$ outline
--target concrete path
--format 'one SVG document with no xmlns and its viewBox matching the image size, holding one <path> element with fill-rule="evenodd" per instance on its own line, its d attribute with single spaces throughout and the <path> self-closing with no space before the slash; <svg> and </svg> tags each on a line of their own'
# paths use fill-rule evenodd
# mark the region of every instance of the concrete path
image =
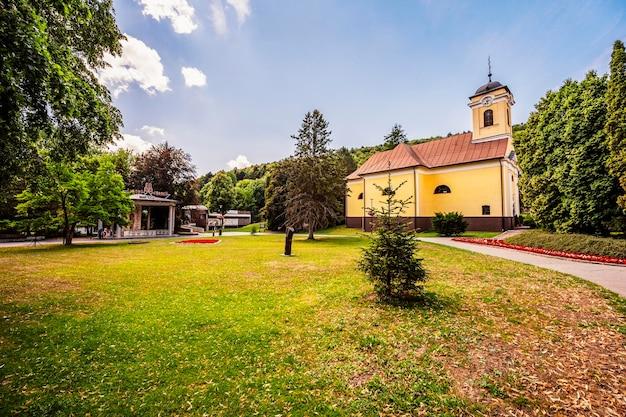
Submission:
<svg viewBox="0 0 626 417">
<path fill-rule="evenodd" d="M 454 241 L 450 238 L 437 237 L 439 238 L 418 238 L 421 241 L 438 244 L 498 257 L 544 268 L 576 276 L 598 284 L 626 298 L 626 266 L 614 265 L 598 264 L 542 255 L 511 249 L 467 243 Z"/>
</svg>

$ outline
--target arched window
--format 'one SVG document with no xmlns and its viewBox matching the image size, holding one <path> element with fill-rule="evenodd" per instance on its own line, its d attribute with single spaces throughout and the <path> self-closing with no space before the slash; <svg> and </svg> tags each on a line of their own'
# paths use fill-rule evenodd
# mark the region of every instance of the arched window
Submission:
<svg viewBox="0 0 626 417">
<path fill-rule="evenodd" d="M 358 199 L 361 200 L 362 200 L 364 196 L 362 191 L 358 196 Z"/>
<path fill-rule="evenodd" d="M 493 112 L 491 109 L 484 111 L 484 127 L 491 126 L 493 125 Z"/>
<path fill-rule="evenodd" d="M 450 188 L 446 185 L 440 185 L 435 188 L 434 194 L 444 194 L 451 193 L 451 192 Z"/>
</svg>

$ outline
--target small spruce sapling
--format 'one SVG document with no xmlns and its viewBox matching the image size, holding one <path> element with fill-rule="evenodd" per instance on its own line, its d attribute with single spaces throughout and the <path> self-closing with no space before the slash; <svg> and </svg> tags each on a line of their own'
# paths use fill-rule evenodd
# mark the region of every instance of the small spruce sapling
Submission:
<svg viewBox="0 0 626 417">
<path fill-rule="evenodd" d="M 422 265 L 422 260 L 415 256 L 417 249 L 417 239 L 415 233 L 407 228 L 405 223 L 399 217 L 405 207 L 410 203 L 411 199 L 403 200 L 396 198 L 397 190 L 403 186 L 404 182 L 394 188 L 391 183 L 391 178 L 389 174 L 386 188 L 375 185 L 385 198 L 381 208 L 372 208 L 371 212 L 375 218 L 374 227 L 374 232 L 368 247 L 364 249 L 357 268 L 365 273 L 370 281 L 374 284 L 374 288 L 379 298 L 384 301 L 395 301 L 415 299 L 421 296 L 423 292 L 423 284 L 427 277 L 426 272 Z"/>
</svg>

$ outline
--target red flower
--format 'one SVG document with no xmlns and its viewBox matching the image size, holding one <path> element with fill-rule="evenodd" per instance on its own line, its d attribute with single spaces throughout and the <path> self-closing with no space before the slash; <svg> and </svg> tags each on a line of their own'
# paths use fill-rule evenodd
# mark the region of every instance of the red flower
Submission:
<svg viewBox="0 0 626 417">
<path fill-rule="evenodd" d="M 606 256 L 567 252 L 534 247 L 510 244 L 502 240 L 478 238 L 468 238 L 458 237 L 451 240 L 462 242 L 494 246 L 530 252 L 545 255 L 561 257 L 586 261 L 626 265 L 626 258 L 618 258 Z"/>
</svg>

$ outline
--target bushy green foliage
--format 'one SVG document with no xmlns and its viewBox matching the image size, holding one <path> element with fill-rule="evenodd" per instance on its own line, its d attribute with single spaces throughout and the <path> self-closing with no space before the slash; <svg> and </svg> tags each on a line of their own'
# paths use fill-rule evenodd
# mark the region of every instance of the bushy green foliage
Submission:
<svg viewBox="0 0 626 417">
<path fill-rule="evenodd" d="M 468 224 L 461 213 L 457 212 L 449 212 L 445 213 L 437 212 L 432 220 L 433 227 L 440 235 L 447 236 L 451 236 L 463 234 L 466 231 Z"/>
<path fill-rule="evenodd" d="M 426 279 L 426 272 L 422 265 L 422 260 L 415 256 L 417 248 L 417 239 L 415 233 L 409 230 L 399 217 L 400 213 L 410 200 L 400 200 L 395 198 L 396 192 L 404 183 L 394 188 L 391 187 L 391 175 L 388 179 L 388 186 L 385 188 L 375 185 L 381 192 L 388 187 L 392 191 L 384 194 L 386 197 L 382 208 L 373 210 L 375 218 L 374 230 L 368 247 L 364 249 L 358 265 L 360 270 L 364 272 L 372 283 L 379 298 L 385 301 L 393 301 L 416 298 L 422 294 L 423 284 Z"/>
<path fill-rule="evenodd" d="M 608 172 L 606 166 L 608 151 L 604 127 L 606 119 L 606 78 L 590 71 L 582 82 L 567 80 L 559 90 L 549 92 L 539 101 L 523 129 L 516 132 L 514 140 L 519 163 L 523 174 L 519 180 L 524 207 L 530 211 L 539 226 L 551 231 L 593 233 L 607 233 L 610 225 L 618 213 L 616 200 L 619 193 L 617 179 Z"/>
<path fill-rule="evenodd" d="M 256 224 L 252 224 L 250 228 L 250 234 L 253 235 L 254 235 L 259 232 L 259 225 L 255 223 Z"/>
<path fill-rule="evenodd" d="M 612 175 L 618 178 L 622 190 L 618 199 L 618 203 L 626 215 L 626 51 L 623 42 L 619 40 L 614 43 L 610 66 L 610 73 L 607 90 L 607 118 L 605 127 L 610 155 L 607 161 L 608 168 Z M 624 227 L 626 230 L 626 221 Z"/>
<path fill-rule="evenodd" d="M 253 221 L 259 220 L 261 211 L 265 203 L 265 179 L 263 178 L 254 180 L 250 179 L 244 179 L 237 182 L 234 188 L 235 198 L 234 207 L 239 210 L 243 210 L 250 211 L 252 214 Z"/>
<path fill-rule="evenodd" d="M 567 234 L 551 233 L 540 230 L 531 230 L 505 239 L 508 243 L 554 250 L 593 255 L 616 257 L 617 258 L 626 258 L 626 239 L 593 236 L 580 234 Z"/>
<path fill-rule="evenodd" d="M 265 190 L 265 204 L 262 212 L 262 216 L 265 220 L 267 225 L 267 230 L 276 231 L 283 229 L 286 221 L 285 213 L 286 209 L 287 189 L 287 184 L 288 174 L 286 161 L 280 161 L 272 166 L 269 170 Z"/>
<path fill-rule="evenodd" d="M 2 2 L 0 9 L 0 125 L 0 153 L 2 160 L 0 167 L 0 187 L 4 187 L 13 177 L 22 175 L 40 161 L 39 153 L 44 150 L 57 161 L 72 161 L 96 147 L 109 143 L 118 136 L 122 121 L 120 112 L 112 105 L 109 91 L 99 83 L 93 70 L 105 67 L 103 56 L 108 53 L 117 54 L 121 52 L 120 41 L 122 37 L 114 18 L 112 0 L 93 1 L 79 0 L 37 1 L 16 0 Z"/>
<path fill-rule="evenodd" d="M 524 226 L 529 226 L 527 227 L 533 228 L 537 227 L 536 221 L 532 215 L 533 214 L 527 213 L 521 213 L 519 217 L 519 219 L 520 223 Z"/>
<path fill-rule="evenodd" d="M 86 169 L 84 164 L 47 161 L 45 165 L 45 173 L 37 177 L 17 196 L 19 203 L 17 209 L 20 218 L 17 222 L 21 229 L 27 231 L 42 231 L 62 228 L 64 244 L 71 245 L 75 228 L 79 224 L 84 226 L 93 225 L 99 220 L 108 225 L 126 225 L 133 205 L 125 189 L 123 179 L 115 170 L 115 166 L 110 160 L 103 158 L 94 172 Z"/>
<path fill-rule="evenodd" d="M 213 212 L 226 213 L 227 211 L 235 208 L 235 188 L 233 176 L 224 171 L 218 171 L 203 188 L 200 193 L 201 194 L 203 203 Z"/>
</svg>

